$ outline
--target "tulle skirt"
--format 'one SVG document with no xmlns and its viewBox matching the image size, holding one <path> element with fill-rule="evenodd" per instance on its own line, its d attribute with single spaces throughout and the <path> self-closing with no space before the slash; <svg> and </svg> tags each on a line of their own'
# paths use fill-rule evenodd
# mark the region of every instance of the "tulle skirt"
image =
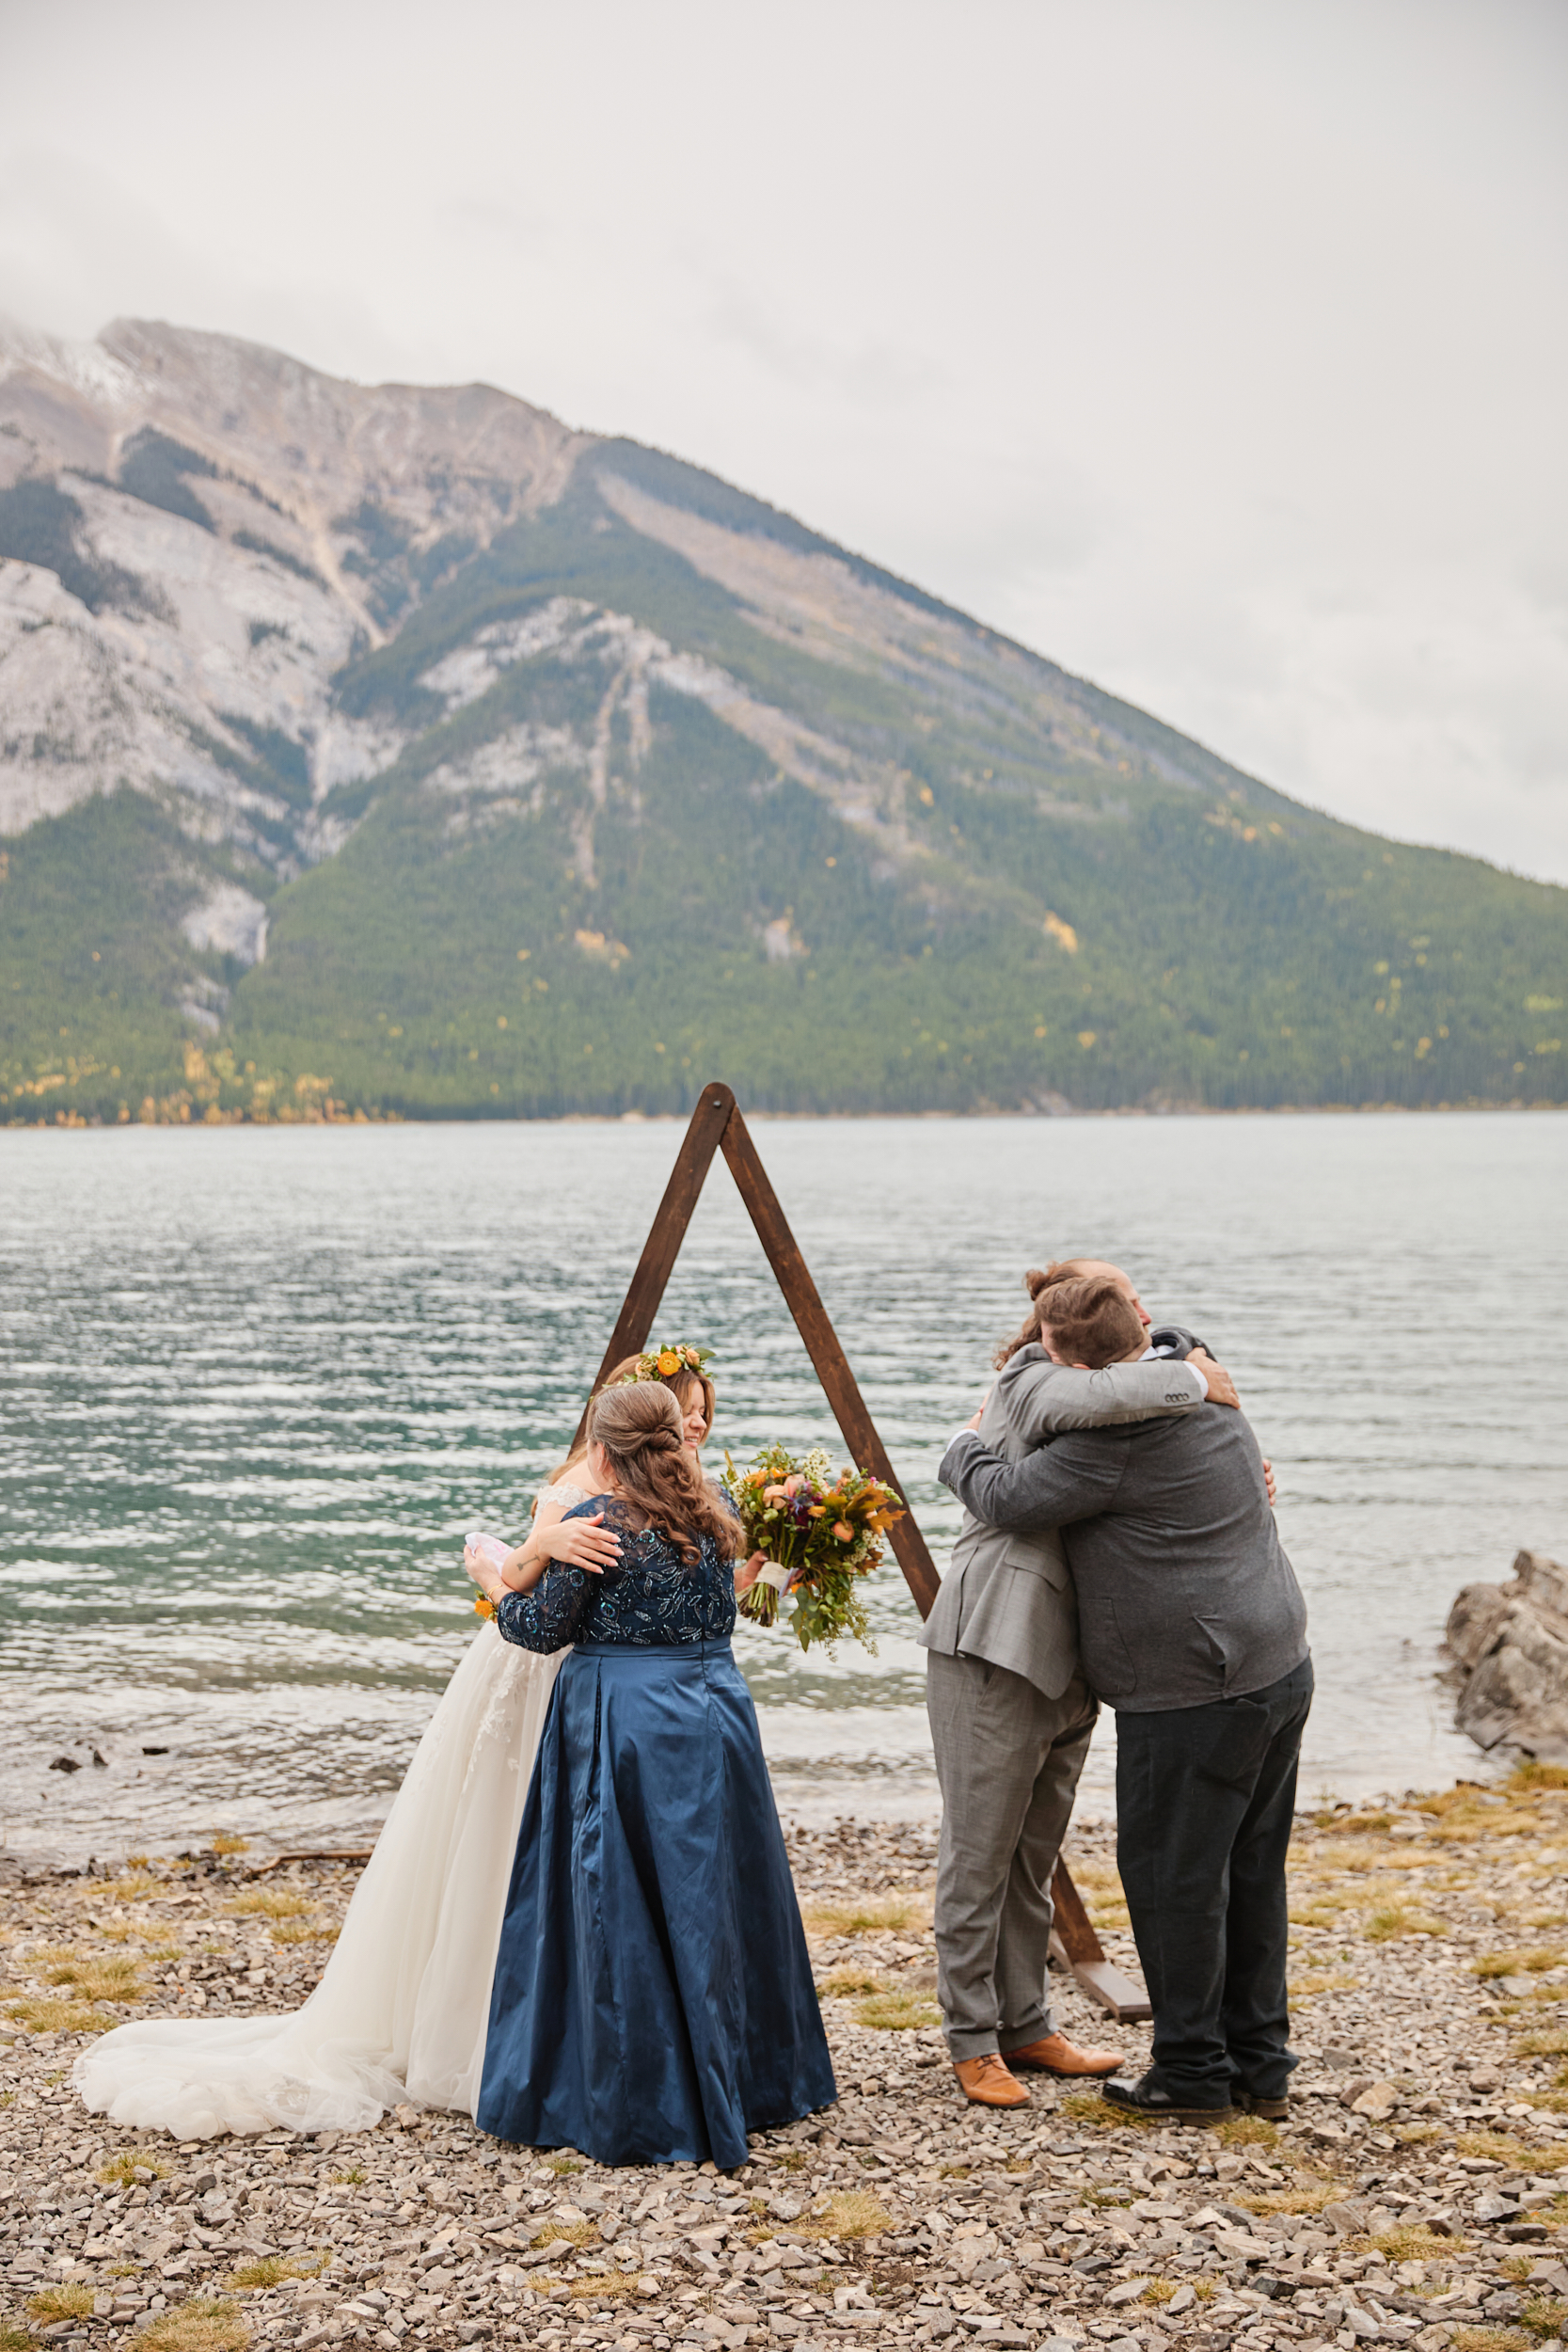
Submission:
<svg viewBox="0 0 1568 2352">
<path fill-rule="evenodd" d="M 836 2092 L 802 1927 L 751 1696 L 725 1642 L 653 1647 L 580 1644 L 562 1670 L 527 1804 L 497 1963 L 477 2122 L 500 2138 L 540 2146 L 568 2145 L 609 2164 L 712 2160 L 729 2169 L 747 2160 L 747 2135 L 831 2105 Z"/>
<path fill-rule="evenodd" d="M 519 1823 L 561 1656 L 543 1657 L 508 1644 L 487 1624 L 467 1648 L 423 1736 L 354 1897 L 323 1979 L 300 2010 L 284 2014 L 238 2019 L 160 2019 L 124 2025 L 94 2042 L 77 2060 L 72 2077 L 87 2107 L 125 2126 L 163 2129 L 182 2139 L 290 2127 L 303 2133 L 372 2128 L 387 2107 L 404 2100 L 473 2112 L 480 2082 L 496 1952 Z"/>
</svg>

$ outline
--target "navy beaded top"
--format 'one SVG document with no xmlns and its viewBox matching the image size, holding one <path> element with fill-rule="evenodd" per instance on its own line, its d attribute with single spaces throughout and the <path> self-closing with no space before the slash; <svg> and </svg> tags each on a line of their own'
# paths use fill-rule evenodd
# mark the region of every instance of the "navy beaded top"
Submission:
<svg viewBox="0 0 1568 2352">
<path fill-rule="evenodd" d="M 634 1646 L 686 1645 L 726 1639 L 736 1619 L 733 1559 L 721 1554 L 711 1536 L 702 1537 L 700 1558 L 689 1567 L 660 1529 L 633 1527 L 627 1506 L 612 1495 L 599 1495 L 564 1513 L 562 1521 L 602 1511 L 605 1524 L 619 1533 L 622 1548 L 620 1563 L 599 1574 L 553 1561 L 531 1592 L 509 1594 L 497 1604 L 496 1625 L 505 1639 L 536 1652 L 550 1653 L 578 1642 Z"/>
</svg>

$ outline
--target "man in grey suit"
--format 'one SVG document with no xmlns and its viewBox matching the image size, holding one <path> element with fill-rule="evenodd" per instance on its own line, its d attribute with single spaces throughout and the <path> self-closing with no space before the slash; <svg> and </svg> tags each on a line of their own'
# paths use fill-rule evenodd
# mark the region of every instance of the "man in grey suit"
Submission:
<svg viewBox="0 0 1568 2352">
<path fill-rule="evenodd" d="M 1234 2099 L 1259 2113 L 1283 2114 L 1292 2058 L 1288 2046 L 1285 1872 L 1300 1742 L 1313 1690 L 1303 1598 L 1275 1527 L 1264 1462 L 1243 1415 L 1204 1408 L 1078 1432 L 1023 1454 L 986 1444 L 986 1426 L 955 1437 L 939 1473 L 978 1520 L 1014 1537 L 1060 1530 L 1078 1600 L 1082 1664 L 1089 1688 L 1117 1709 L 1118 1865 L 1154 2012 L 1153 2064 L 1138 2083 L 1105 2082 L 1103 2095 L 1115 2105 L 1170 2121 L 1213 2120 L 1231 2113 Z M 1136 1364 L 1145 1336 L 1122 1292 L 1103 1279 L 1058 1285 L 1040 1305 L 1045 1346 L 1056 1359 L 1074 1366 Z"/>
<path fill-rule="evenodd" d="M 943 1806 L 935 1918 L 941 2007 L 957 2077 L 971 2102 L 1000 2107 L 1028 2104 L 1021 2071 L 1076 2076 L 1110 2074 L 1121 2061 L 1117 2050 L 1078 2050 L 1054 2026 L 1047 1985 L 1053 1876 L 1098 1708 L 1080 1667 L 1076 1600 L 1060 1539 L 1053 1526 L 1000 1530 L 974 1512 L 966 1516 L 937 1602 L 920 1638 L 927 1649 L 927 1709 Z M 979 1421 L 979 1445 L 1004 1462 L 1021 1462 L 1058 1432 L 1194 1414 L 1209 1395 L 1234 1404 L 1235 1392 L 1219 1366 L 1157 1359 L 1081 1371 L 1053 1362 L 1037 1341 L 1037 1313 L 1012 1345 Z M 1135 1292 L 1121 1270 L 1077 1260 L 1123 1287 L 1135 1328 L 1143 1329 Z M 1025 1278 L 1036 1302 L 1048 1294 L 1056 1268 Z"/>
</svg>

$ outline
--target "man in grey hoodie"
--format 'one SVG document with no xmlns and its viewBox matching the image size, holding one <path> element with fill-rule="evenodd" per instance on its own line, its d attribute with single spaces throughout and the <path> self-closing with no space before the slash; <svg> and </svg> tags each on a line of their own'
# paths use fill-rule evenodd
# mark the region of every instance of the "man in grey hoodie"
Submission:
<svg viewBox="0 0 1568 2352">
<path fill-rule="evenodd" d="M 1153 2064 L 1137 2084 L 1106 2081 L 1102 2094 L 1115 2105 L 1176 2121 L 1228 2115 L 1235 2098 L 1259 2113 L 1283 2113 L 1292 2058 L 1287 2045 L 1285 1871 L 1300 1744 L 1313 1690 L 1304 1601 L 1275 1526 L 1264 1462 L 1243 1416 L 1205 1405 L 1194 1411 L 1076 1431 L 1012 1459 L 970 1430 L 953 1438 L 939 1473 L 977 1520 L 1018 1535 L 1059 1529 L 1077 1597 L 1081 1653 L 1087 1687 L 1117 1710 L 1118 1865 L 1154 2012 Z M 1123 1292 L 1101 1278 L 1057 1284 L 1040 1304 L 1043 1345 L 1054 1361 L 1082 1368 L 1137 1364 L 1146 1336 Z"/>
</svg>

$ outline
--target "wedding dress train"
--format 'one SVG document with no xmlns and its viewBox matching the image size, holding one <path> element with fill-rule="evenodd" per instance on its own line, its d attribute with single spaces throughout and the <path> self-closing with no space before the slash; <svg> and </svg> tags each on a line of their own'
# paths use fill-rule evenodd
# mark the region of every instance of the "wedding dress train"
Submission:
<svg viewBox="0 0 1568 2352">
<path fill-rule="evenodd" d="M 72 2078 L 87 2107 L 125 2126 L 163 2129 L 184 2140 L 287 2126 L 302 2133 L 372 2128 L 385 2108 L 404 2100 L 473 2112 L 482 2073 L 495 1957 L 528 1787 L 561 1657 L 538 1656 L 507 1642 L 487 1623 L 470 1645 L 428 1725 L 356 1889 L 323 1978 L 303 2006 L 291 2013 L 239 2019 L 158 2019 L 127 2024 L 105 2034 L 78 2058 Z M 578 1490 L 558 1488 L 542 1495 L 575 1501 Z"/>
</svg>

